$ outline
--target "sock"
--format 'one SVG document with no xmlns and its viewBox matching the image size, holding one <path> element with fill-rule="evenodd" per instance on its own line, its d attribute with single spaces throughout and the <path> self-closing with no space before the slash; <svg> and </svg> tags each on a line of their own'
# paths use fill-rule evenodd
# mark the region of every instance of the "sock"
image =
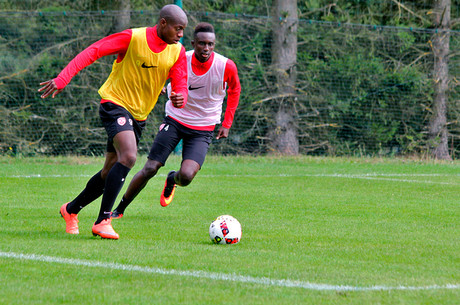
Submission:
<svg viewBox="0 0 460 305">
<path fill-rule="evenodd" d="M 102 195 L 104 191 L 105 182 L 101 176 L 101 170 L 88 181 L 86 186 L 84 190 L 72 201 L 67 205 L 67 212 L 73 214 L 78 214 L 80 210 Z"/>
<path fill-rule="evenodd" d="M 123 186 L 126 177 L 130 170 L 131 169 L 118 162 L 112 167 L 106 179 L 104 191 L 99 214 L 98 218 L 95 223 L 96 224 L 100 223 L 102 220 L 110 218 L 111 211 L 115 201 L 119 193 Z"/>
<path fill-rule="evenodd" d="M 172 172 L 171 174 L 168 174 L 167 179 L 168 180 L 168 184 L 177 184 L 175 180 L 175 176 L 176 172 Z"/>
<path fill-rule="evenodd" d="M 116 208 L 116 211 L 121 214 L 124 214 L 124 212 L 126 208 L 132 201 L 133 200 L 128 200 L 124 197 L 123 196 L 119 204 Z"/>
</svg>

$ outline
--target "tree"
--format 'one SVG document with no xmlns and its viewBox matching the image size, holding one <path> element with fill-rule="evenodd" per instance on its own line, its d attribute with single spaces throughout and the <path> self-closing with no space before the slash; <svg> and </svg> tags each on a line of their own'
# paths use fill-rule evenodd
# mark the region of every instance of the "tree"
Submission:
<svg viewBox="0 0 460 305">
<path fill-rule="evenodd" d="M 273 21 L 272 64 L 275 83 L 274 82 L 275 94 L 275 107 L 274 129 L 269 132 L 273 150 L 282 154 L 291 155 L 297 155 L 299 152 L 299 146 L 295 107 L 296 95 L 295 82 L 296 84 L 297 34 L 298 17 L 297 12 L 297 0 L 275 0 L 273 4 Z"/>
<path fill-rule="evenodd" d="M 117 0 L 116 2 L 116 6 L 117 6 L 120 13 L 114 17 L 113 24 L 113 32 L 120 32 L 128 28 L 130 25 L 131 20 L 130 19 L 130 11 L 131 9 L 130 0 Z"/>
<path fill-rule="evenodd" d="M 435 27 L 438 31 L 433 36 L 432 43 L 432 47 L 434 58 L 434 67 L 433 71 L 434 77 L 434 96 L 432 114 L 428 127 L 429 131 L 429 145 L 431 155 L 438 159 L 442 159 L 451 160 L 448 149 L 447 111 L 449 79 L 449 55 L 450 33 L 450 20 L 451 0 L 436 0 L 434 3 L 433 19 Z"/>
</svg>

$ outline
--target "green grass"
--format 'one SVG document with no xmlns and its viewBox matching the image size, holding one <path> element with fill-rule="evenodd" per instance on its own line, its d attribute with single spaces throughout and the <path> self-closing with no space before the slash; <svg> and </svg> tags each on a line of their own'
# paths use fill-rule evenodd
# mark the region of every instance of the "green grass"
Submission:
<svg viewBox="0 0 460 305">
<path fill-rule="evenodd" d="M 166 172 L 179 166 L 181 160 L 175 155 L 128 208 L 123 219 L 113 221 L 113 226 L 120 236 L 118 241 L 102 240 L 92 236 L 91 227 L 99 211 L 99 199 L 79 213 L 80 235 L 74 236 L 64 233 L 65 224 L 58 212 L 61 204 L 72 199 L 80 192 L 91 175 L 98 171 L 104 161 L 99 158 L 47 158 L 25 159 L 0 158 L 0 304 L 458 304 L 460 295 L 460 162 L 448 163 L 410 160 L 254 157 L 210 157 L 191 185 L 177 189 L 174 202 L 166 208 L 160 207 L 159 200 Z M 231 214 L 241 222 L 243 229 L 242 241 L 235 245 L 213 245 L 209 238 L 207 229 L 212 220 L 220 214 Z M 130 173 L 122 193 L 133 175 L 143 164 L 145 157 L 140 157 L 135 167 Z M 287 283 L 312 284 L 312 287 L 287 287 Z M 392 289 L 400 287 L 434 287 L 425 289 Z M 210 279 L 210 274 L 217 274 L 228 279 Z M 363 290 L 344 290 L 340 286 L 347 286 Z M 365 290 L 380 285 L 382 290 Z M 318 290 L 324 284 L 332 290 Z M 242 281 L 237 276 L 245 277 L 250 281 Z M 109 263 L 115 263 L 116 268 L 110 268 Z M 447 290 L 445 285 L 456 285 Z M 22 258 L 18 255 L 36 255 Z"/>
</svg>

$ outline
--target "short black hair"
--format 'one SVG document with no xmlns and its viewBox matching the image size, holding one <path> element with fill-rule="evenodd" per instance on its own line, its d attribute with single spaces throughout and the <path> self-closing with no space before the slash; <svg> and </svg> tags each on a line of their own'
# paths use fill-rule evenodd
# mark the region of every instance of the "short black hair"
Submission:
<svg viewBox="0 0 460 305">
<path fill-rule="evenodd" d="M 200 22 L 202 23 L 197 24 L 194 31 L 194 37 L 196 37 L 197 33 L 202 32 L 215 33 L 214 28 L 211 24 L 204 22 Z"/>
</svg>

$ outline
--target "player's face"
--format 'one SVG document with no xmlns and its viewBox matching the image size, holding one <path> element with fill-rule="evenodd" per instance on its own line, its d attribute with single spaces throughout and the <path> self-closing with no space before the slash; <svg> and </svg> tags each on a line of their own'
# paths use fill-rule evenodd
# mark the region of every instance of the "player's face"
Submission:
<svg viewBox="0 0 460 305">
<path fill-rule="evenodd" d="M 158 29 L 158 34 L 160 38 L 164 41 L 169 44 L 174 44 L 178 43 L 183 36 L 187 23 L 184 19 L 183 21 L 168 22 L 164 19 L 162 19 L 159 24 Z"/>
<path fill-rule="evenodd" d="M 204 32 L 201 32 L 197 33 L 193 41 L 192 40 L 192 45 L 194 48 L 194 52 L 197 59 L 201 62 L 206 62 L 210 57 L 214 49 L 215 45 L 215 35 L 214 33 Z"/>
</svg>

